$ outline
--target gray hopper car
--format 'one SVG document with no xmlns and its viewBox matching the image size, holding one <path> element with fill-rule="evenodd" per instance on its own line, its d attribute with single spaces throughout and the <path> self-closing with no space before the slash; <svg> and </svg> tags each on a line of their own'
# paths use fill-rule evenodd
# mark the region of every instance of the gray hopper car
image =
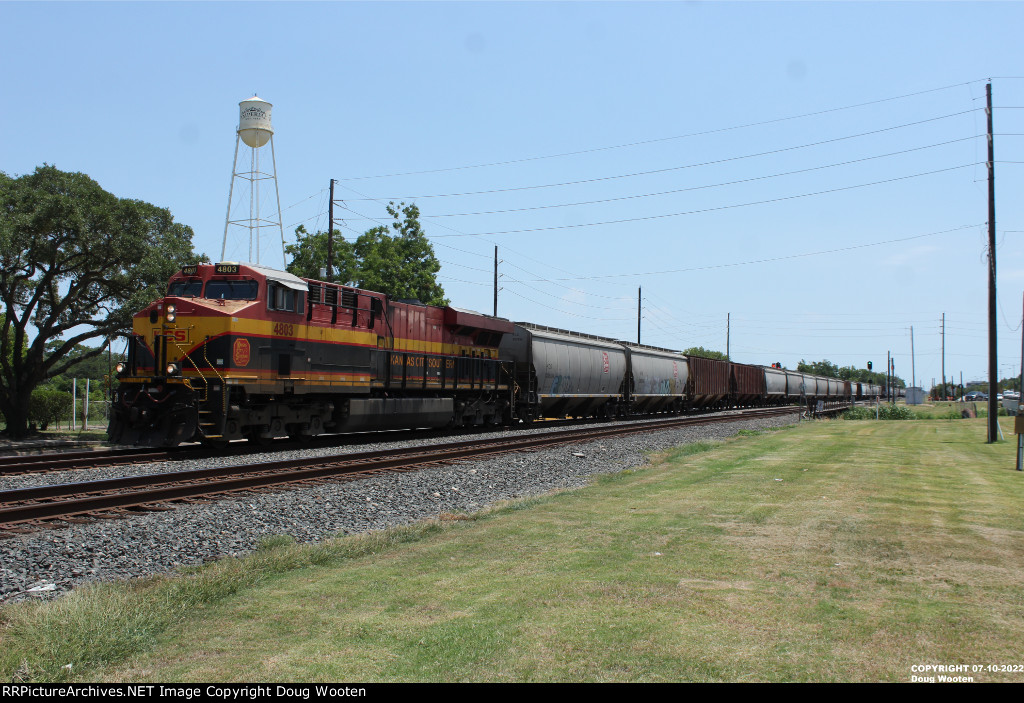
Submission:
<svg viewBox="0 0 1024 703">
<path fill-rule="evenodd" d="M 513 381 L 513 417 L 527 421 L 547 417 L 589 417 L 610 418 L 636 413 L 677 412 L 698 409 L 849 400 L 857 384 L 795 372 L 684 355 L 675 351 L 522 322 L 514 324 L 514 332 L 505 335 L 498 350 L 506 372 Z"/>
</svg>

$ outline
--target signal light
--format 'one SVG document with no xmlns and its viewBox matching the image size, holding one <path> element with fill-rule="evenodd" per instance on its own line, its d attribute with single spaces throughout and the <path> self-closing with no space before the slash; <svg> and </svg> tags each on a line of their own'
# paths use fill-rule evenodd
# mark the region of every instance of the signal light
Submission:
<svg viewBox="0 0 1024 703">
<path fill-rule="evenodd" d="M 872 363 L 873 362 L 869 361 L 867 363 L 867 368 L 869 371 L 872 370 Z"/>
</svg>

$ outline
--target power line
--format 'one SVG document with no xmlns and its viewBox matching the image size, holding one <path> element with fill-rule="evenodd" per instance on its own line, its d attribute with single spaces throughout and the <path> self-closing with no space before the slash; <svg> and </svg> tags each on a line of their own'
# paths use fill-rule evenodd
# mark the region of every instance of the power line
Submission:
<svg viewBox="0 0 1024 703">
<path fill-rule="evenodd" d="M 534 161 L 580 155 L 696 137 L 795 120 L 874 105 L 971 85 L 986 79 L 977 80 L 861 103 L 822 110 L 798 115 L 772 119 L 680 135 L 638 141 L 628 143 L 553 154 L 479 164 L 386 174 L 351 177 L 338 179 L 350 181 L 426 174 L 509 165 Z"/>
<path fill-rule="evenodd" d="M 618 224 L 659 219 L 712 212 L 793 200 L 912 179 L 976 166 L 976 162 L 957 166 L 872 182 L 795 195 L 750 202 L 680 212 L 604 221 L 500 231 L 479 233 L 464 233 L 445 235 L 434 235 L 438 237 L 490 236 L 570 229 L 612 224 Z"/>
<path fill-rule="evenodd" d="M 422 216 L 426 218 L 490 215 L 599 204 L 666 195 L 728 186 L 793 175 L 843 166 L 894 156 L 979 138 L 986 135 L 975 135 L 975 136 L 952 140 L 943 143 L 909 149 L 901 151 L 808 168 L 732 181 L 669 190 L 657 192 L 578 202 L 466 213 L 448 213 Z"/>
<path fill-rule="evenodd" d="M 973 108 L 968 110 L 941 116 L 879 129 L 805 144 L 704 162 L 588 179 L 544 184 L 455 193 L 418 195 L 384 198 L 372 198 L 364 195 L 361 199 L 374 201 L 391 200 L 419 200 L 443 197 L 459 197 L 561 187 L 637 177 L 720 164 L 783 153 L 869 136 L 976 112 L 983 108 Z"/>
<path fill-rule="evenodd" d="M 592 280 L 599 279 L 658 275 L 724 268 L 764 263 L 836 253 L 914 240 L 971 229 L 980 226 L 973 224 L 942 231 L 901 238 L 826 250 L 781 256 L 747 261 L 651 272 L 608 274 L 582 277 L 578 279 L 570 278 L 558 279 L 561 280 Z"/>
</svg>

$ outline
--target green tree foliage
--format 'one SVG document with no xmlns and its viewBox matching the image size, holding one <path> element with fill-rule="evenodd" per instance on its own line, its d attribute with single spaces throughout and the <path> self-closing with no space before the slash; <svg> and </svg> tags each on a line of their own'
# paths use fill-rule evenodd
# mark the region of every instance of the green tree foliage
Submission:
<svg viewBox="0 0 1024 703">
<path fill-rule="evenodd" d="M 808 363 L 802 360 L 798 364 L 797 371 L 831 378 L 842 378 L 839 367 L 827 360 L 816 362 Z"/>
<path fill-rule="evenodd" d="M 725 353 L 706 349 L 700 346 L 696 346 L 687 349 L 682 352 L 684 355 L 702 357 L 706 358 L 722 360 L 724 361 L 728 359 Z"/>
<path fill-rule="evenodd" d="M 394 221 L 368 230 L 350 244 L 336 235 L 334 239 L 336 273 L 332 280 L 343 282 L 353 281 L 360 288 L 384 293 L 396 299 L 417 299 L 429 305 L 447 305 L 449 302 L 436 278 L 440 265 L 419 221 L 420 213 L 416 205 L 395 204 L 391 201 L 386 209 Z M 310 234 L 301 227 L 296 230 L 297 243 L 286 246 L 286 251 L 293 259 L 286 269 L 299 276 L 320 279 L 320 267 L 326 267 L 327 236 L 325 232 Z"/>
<path fill-rule="evenodd" d="M 1000 391 L 1011 390 L 1019 391 L 1020 382 L 1020 376 L 1015 376 L 1002 379 L 998 382 L 998 387 Z"/>
<path fill-rule="evenodd" d="M 835 364 L 827 360 L 816 362 L 807 362 L 802 359 L 797 366 L 797 372 L 806 373 L 844 380 L 848 380 L 857 382 L 872 383 L 884 386 L 886 382 L 886 374 L 882 372 L 870 371 L 866 369 L 859 369 L 852 366 L 844 367 L 839 367 Z M 903 379 L 897 376 L 895 385 L 899 388 L 904 388 L 908 385 Z"/>
<path fill-rule="evenodd" d="M 73 379 L 78 379 L 78 388 L 79 394 L 84 392 L 86 379 L 90 380 L 91 393 L 99 390 L 106 392 L 109 388 L 109 379 L 115 376 L 114 366 L 125 358 L 122 353 L 114 352 L 108 357 L 107 348 L 100 348 L 98 356 L 95 348 L 83 345 L 78 345 L 66 355 L 69 360 L 76 359 L 80 361 L 64 374 L 51 377 L 47 382 L 47 386 L 70 393 L 73 385 Z M 50 347 L 61 342 L 51 342 Z"/>
<path fill-rule="evenodd" d="M 192 229 L 174 221 L 169 210 L 141 201 L 117 198 L 84 174 L 64 172 L 45 164 L 29 174 L 14 178 L 0 172 L 0 296 L 5 314 L 0 331 L 0 411 L 7 418 L 7 432 L 18 438 L 27 434 L 28 409 L 32 391 L 47 380 L 104 351 L 106 340 L 129 332 L 133 312 L 161 295 L 168 278 L 184 264 L 202 260 L 192 252 Z M 89 339 L 104 340 L 100 345 L 76 356 L 72 351 Z"/>
<path fill-rule="evenodd" d="M 341 283 L 356 282 L 358 267 L 352 243 L 346 241 L 338 230 L 334 230 L 333 245 L 333 264 L 331 274 L 325 277 L 321 275 L 321 268 L 326 268 L 327 262 L 328 234 L 323 231 L 309 234 L 302 224 L 295 231 L 297 241 L 293 244 L 286 245 L 285 250 L 291 261 L 286 267 L 287 271 L 301 277 L 319 280 L 328 280 Z"/>
<path fill-rule="evenodd" d="M 41 430 L 46 430 L 50 422 L 57 424 L 71 416 L 72 394 L 62 391 L 50 386 L 44 386 L 36 389 L 31 393 L 28 411 L 29 421 L 38 423 Z"/>
</svg>

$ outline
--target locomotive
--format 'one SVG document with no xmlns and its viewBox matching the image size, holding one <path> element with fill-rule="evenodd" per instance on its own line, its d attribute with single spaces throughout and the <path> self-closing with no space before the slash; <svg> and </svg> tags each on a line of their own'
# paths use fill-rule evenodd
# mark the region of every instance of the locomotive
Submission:
<svg viewBox="0 0 1024 703">
<path fill-rule="evenodd" d="M 549 417 L 619 417 L 633 414 L 775 404 L 847 401 L 877 396 L 877 386 L 684 355 L 676 351 L 508 320 L 450 306 L 431 306 L 339 284 L 308 279 L 259 265 L 224 262 L 185 266 L 170 279 L 165 296 L 135 314 L 125 362 L 119 364 L 108 433 L 112 442 L 163 446 L 194 440 L 217 445 L 240 439 L 261 443 L 283 435 L 302 439 L 325 433 L 394 429 L 505 425 Z"/>
</svg>

